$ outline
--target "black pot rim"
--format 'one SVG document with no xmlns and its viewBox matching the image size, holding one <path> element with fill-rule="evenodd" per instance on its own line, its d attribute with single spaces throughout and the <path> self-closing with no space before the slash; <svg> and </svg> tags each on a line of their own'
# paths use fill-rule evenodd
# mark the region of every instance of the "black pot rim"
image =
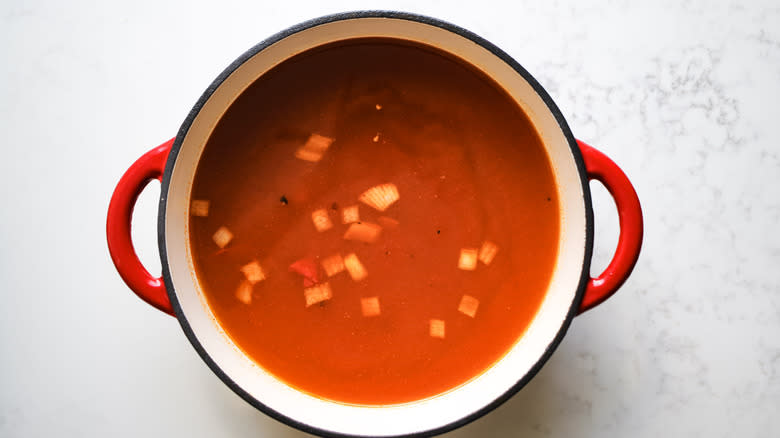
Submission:
<svg viewBox="0 0 780 438">
<path fill-rule="evenodd" d="M 351 438 L 360 438 L 365 436 L 347 434 L 313 427 L 275 411 L 248 393 L 223 372 L 217 363 L 200 344 L 182 310 L 174 289 L 168 262 L 165 233 L 166 204 L 172 171 L 183 141 L 196 116 L 216 89 L 243 63 L 272 44 L 306 29 L 335 21 L 363 18 L 387 18 L 413 21 L 438 27 L 467 38 L 486 49 L 510 66 L 528 82 L 548 107 L 566 138 L 577 167 L 583 192 L 586 217 L 586 234 L 585 251 L 579 283 L 574 300 L 557 334 L 531 369 L 499 397 L 480 409 L 460 419 L 434 429 L 396 436 L 390 438 L 433 436 L 456 429 L 473 421 L 492 411 L 514 395 L 532 379 L 551 356 L 562 340 L 579 308 L 588 281 L 593 245 L 593 212 L 587 174 L 580 150 L 562 114 L 551 98 L 534 77 L 506 53 L 485 39 L 463 28 L 435 18 L 406 12 L 374 10 L 341 13 L 320 17 L 295 25 L 264 40 L 241 55 L 222 72 L 209 86 L 201 96 L 180 127 L 167 160 L 162 180 L 158 214 L 158 243 L 162 267 L 162 275 L 172 307 L 184 333 L 201 358 L 216 375 L 232 390 L 244 400 L 265 414 L 285 424 L 307 433 L 328 437 Z"/>
</svg>

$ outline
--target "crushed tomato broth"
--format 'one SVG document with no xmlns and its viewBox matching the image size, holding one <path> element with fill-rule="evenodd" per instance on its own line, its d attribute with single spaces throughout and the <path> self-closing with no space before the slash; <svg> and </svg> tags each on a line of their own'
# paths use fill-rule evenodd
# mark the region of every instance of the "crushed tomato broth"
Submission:
<svg viewBox="0 0 780 438">
<path fill-rule="evenodd" d="M 321 398 L 353 404 L 393 404 L 417 400 L 445 392 L 480 374 L 503 356 L 523 334 L 541 304 L 554 267 L 559 237 L 559 206 L 551 166 L 540 139 L 529 119 L 501 88 L 480 71 L 434 49 L 391 40 L 365 39 L 319 47 L 289 59 L 258 79 L 236 99 L 215 128 L 203 152 L 194 179 L 190 212 L 190 243 L 198 278 L 212 311 L 227 334 L 258 365 L 295 388 Z"/>
</svg>

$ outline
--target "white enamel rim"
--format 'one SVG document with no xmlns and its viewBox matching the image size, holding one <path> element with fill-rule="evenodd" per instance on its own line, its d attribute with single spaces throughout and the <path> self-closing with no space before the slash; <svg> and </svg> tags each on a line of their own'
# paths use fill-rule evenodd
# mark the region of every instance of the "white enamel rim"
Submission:
<svg viewBox="0 0 780 438">
<path fill-rule="evenodd" d="M 471 33 L 455 26 L 425 17 L 394 12 L 358 12 L 325 17 L 302 24 L 279 34 L 255 47 L 229 67 L 206 91 L 181 128 L 166 166 L 160 202 L 159 240 L 165 283 L 177 316 L 188 338 L 209 367 L 232 389 L 258 409 L 301 430 L 322 435 L 383 436 L 405 436 L 443 432 L 467 423 L 495 407 L 517 391 L 534 375 L 559 343 L 578 307 L 587 277 L 592 248 L 592 216 L 590 197 L 581 157 L 569 129 L 557 108 L 538 83 L 514 61 L 494 46 Z M 544 302 L 525 334 L 503 358 L 479 376 L 453 390 L 431 398 L 407 404 L 383 406 L 355 406 L 324 400 L 299 392 L 263 370 L 241 351 L 220 328 L 206 303 L 195 276 L 187 242 L 190 191 L 198 160 L 209 136 L 222 114 L 242 91 L 266 71 L 295 54 L 326 43 L 361 37 L 388 37 L 410 40 L 436 47 L 466 60 L 496 80 L 525 110 L 541 135 L 554 169 L 561 207 L 561 236 L 556 267 Z"/>
</svg>

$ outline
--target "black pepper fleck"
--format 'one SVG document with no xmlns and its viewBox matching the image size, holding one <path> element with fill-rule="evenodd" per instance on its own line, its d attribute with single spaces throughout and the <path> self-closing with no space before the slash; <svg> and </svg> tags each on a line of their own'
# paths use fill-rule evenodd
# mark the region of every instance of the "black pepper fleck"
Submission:
<svg viewBox="0 0 780 438">
<path fill-rule="evenodd" d="M 333 202 L 331 206 L 331 209 L 335 211 L 336 209 L 337 211 L 339 207 L 337 203 L 335 202 Z"/>
<path fill-rule="evenodd" d="M 282 195 L 280 199 L 280 202 L 284 205 L 288 205 L 289 202 L 286 196 Z"/>
<path fill-rule="evenodd" d="M 436 233 L 437 235 L 441 233 L 441 230 L 437 230 Z"/>
</svg>

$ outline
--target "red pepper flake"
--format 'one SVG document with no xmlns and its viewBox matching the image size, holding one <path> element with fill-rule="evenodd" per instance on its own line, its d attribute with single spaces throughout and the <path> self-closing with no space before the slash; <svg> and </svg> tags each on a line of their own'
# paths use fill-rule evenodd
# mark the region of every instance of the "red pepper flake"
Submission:
<svg viewBox="0 0 780 438">
<path fill-rule="evenodd" d="M 303 283 L 304 287 L 310 287 L 320 282 L 317 264 L 312 258 L 303 258 L 292 263 L 289 267 L 289 271 L 299 274 L 303 277 Z"/>
</svg>

